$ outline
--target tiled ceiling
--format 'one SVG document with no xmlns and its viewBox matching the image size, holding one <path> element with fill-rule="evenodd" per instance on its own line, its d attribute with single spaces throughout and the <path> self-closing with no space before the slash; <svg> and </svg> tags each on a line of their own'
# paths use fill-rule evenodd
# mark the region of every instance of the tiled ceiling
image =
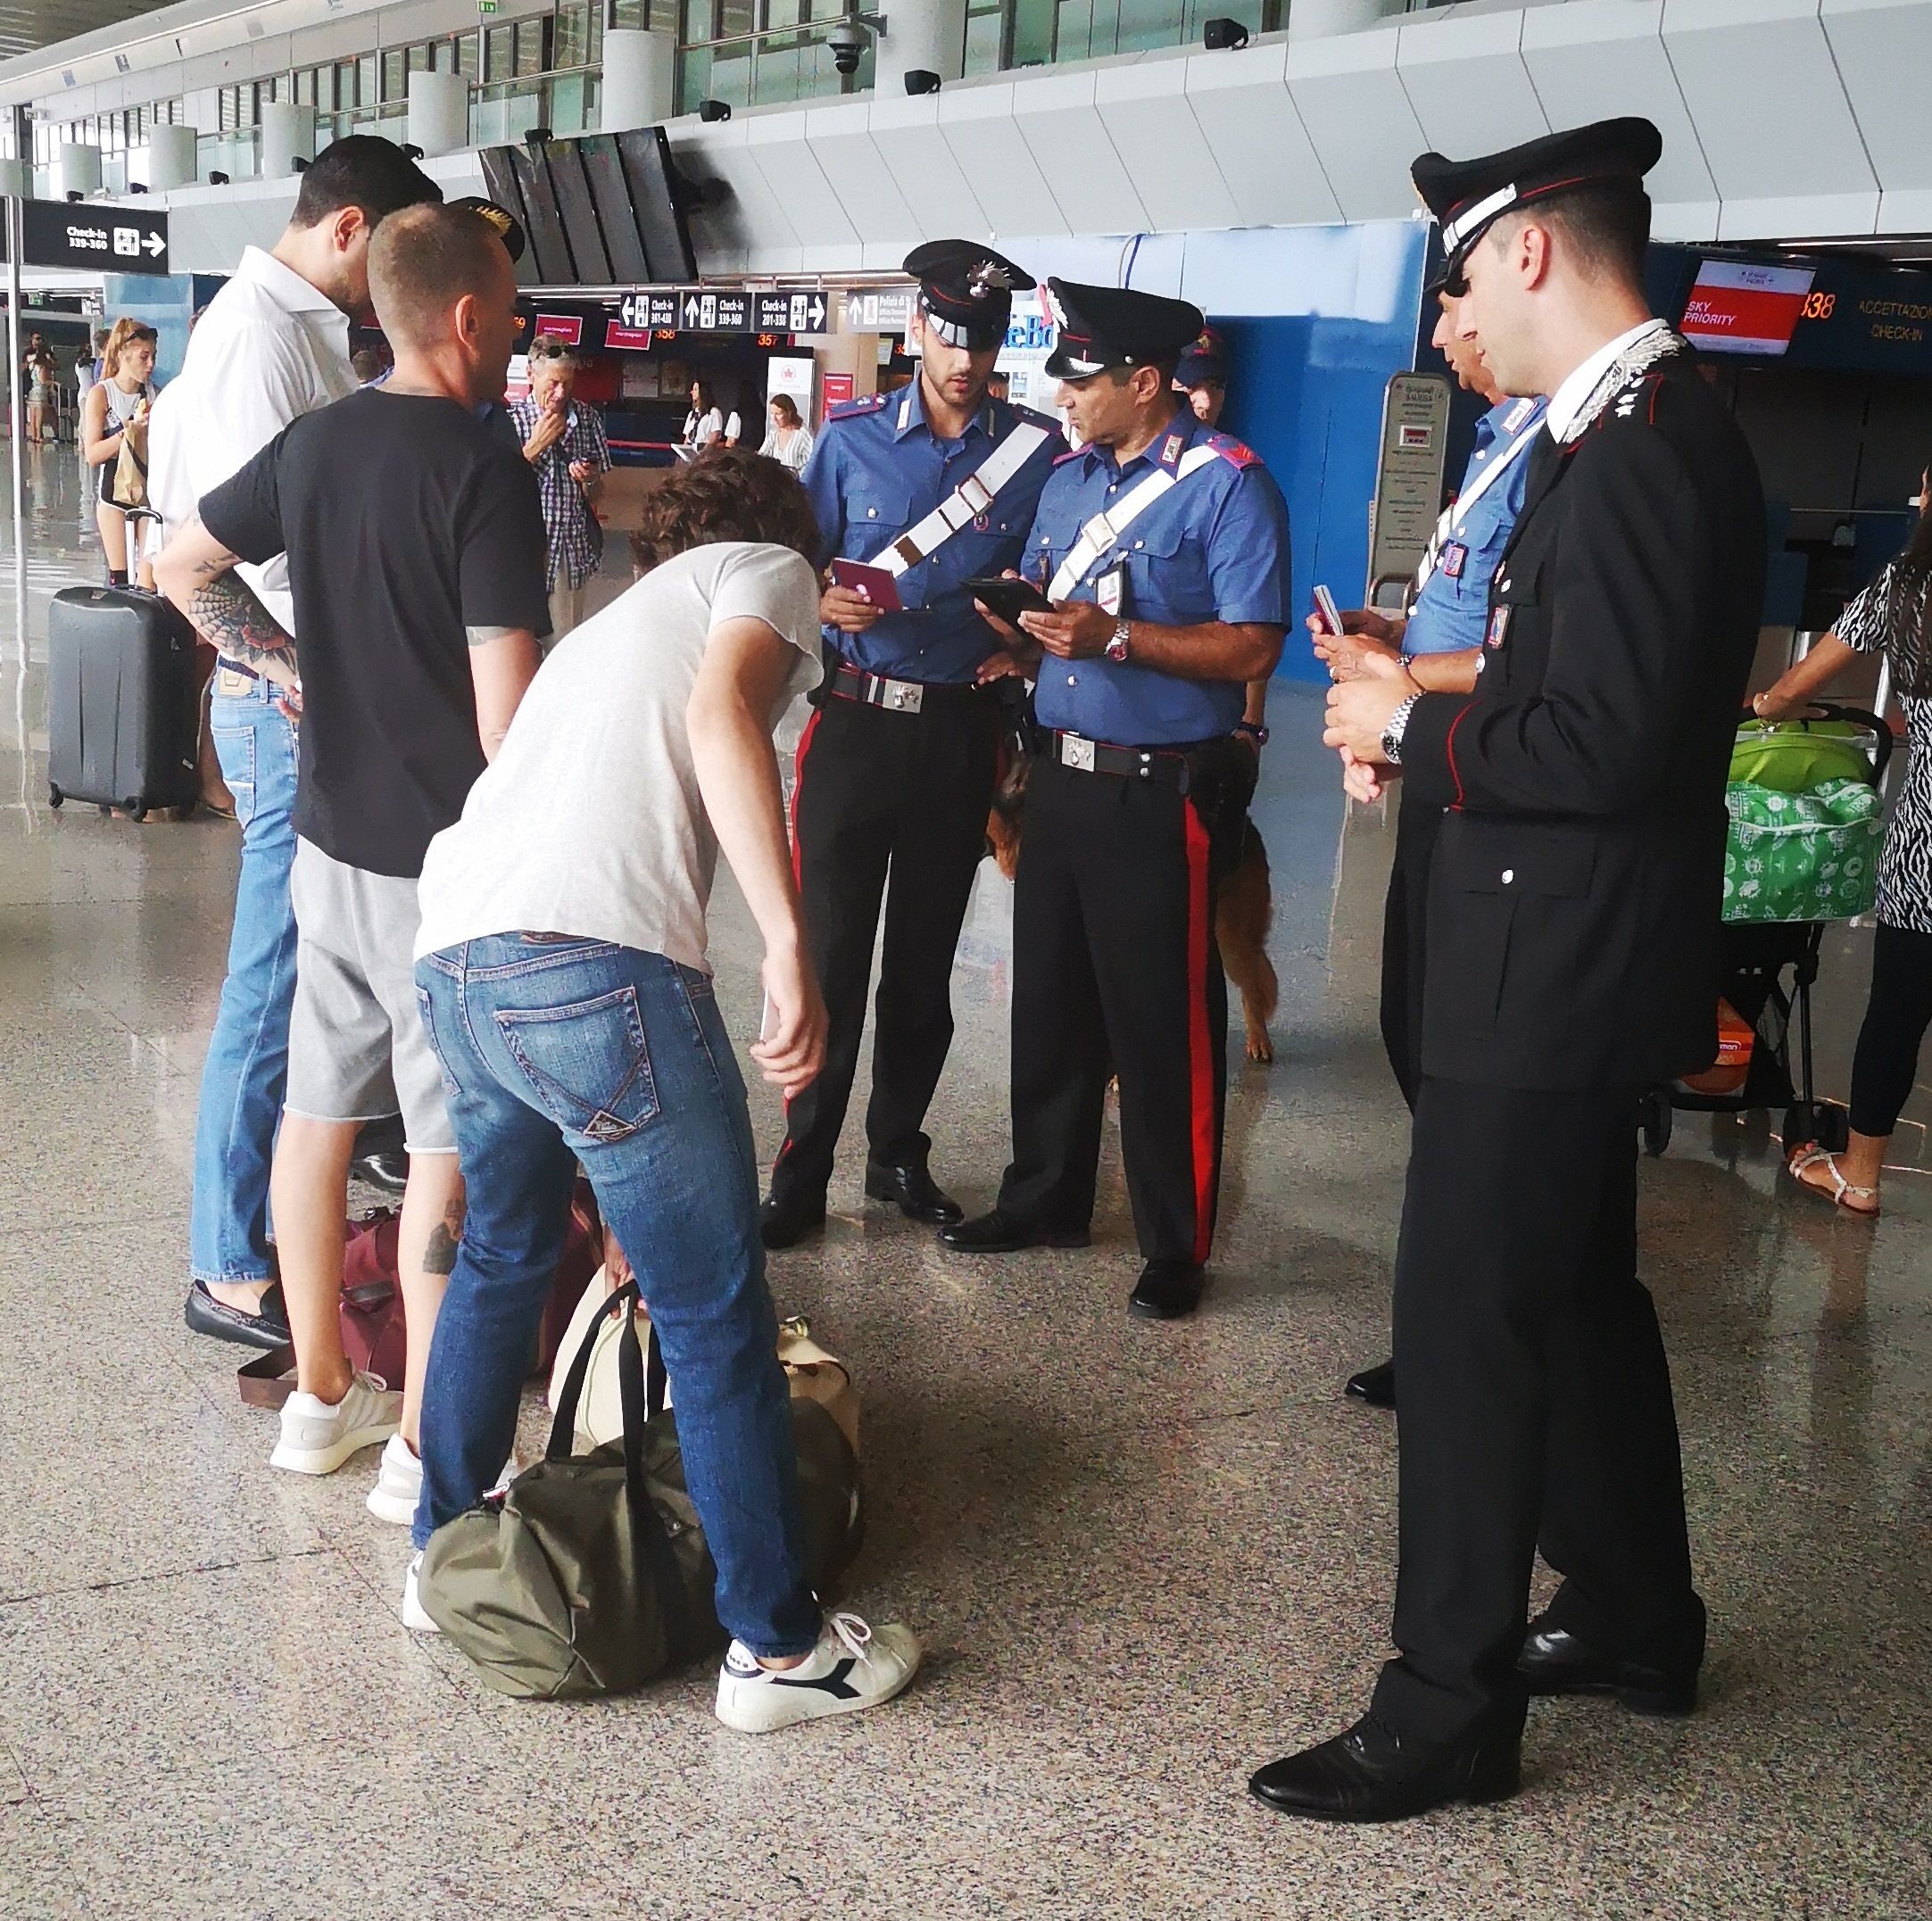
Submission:
<svg viewBox="0 0 1932 1921">
<path fill-rule="evenodd" d="M 155 11 L 168 0 L 0 0 L 0 60 L 5 60 Z"/>
</svg>

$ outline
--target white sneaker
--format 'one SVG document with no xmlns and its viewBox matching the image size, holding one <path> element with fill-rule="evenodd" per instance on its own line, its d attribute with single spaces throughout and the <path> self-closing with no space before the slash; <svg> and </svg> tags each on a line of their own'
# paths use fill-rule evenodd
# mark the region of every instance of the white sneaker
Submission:
<svg viewBox="0 0 1932 1921">
<path fill-rule="evenodd" d="M 406 1575 L 401 1609 L 401 1619 L 405 1627 L 415 1633 L 439 1634 L 441 1629 L 421 1603 L 419 1597 L 419 1574 L 424 1555 L 419 1551 L 413 1556 Z"/>
<path fill-rule="evenodd" d="M 367 1509 L 379 1519 L 396 1526 L 409 1526 L 413 1520 L 421 1493 L 422 1468 L 420 1459 L 398 1432 L 390 1437 L 381 1456 L 377 1480 L 367 1498 Z"/>
<path fill-rule="evenodd" d="M 716 1712 L 725 1725 L 744 1733 L 767 1734 L 803 1720 L 863 1710 L 891 1700 L 909 1684 L 920 1663 L 921 1647 L 911 1629 L 894 1622 L 873 1627 L 851 1612 L 827 1611 L 817 1646 L 800 1665 L 778 1672 L 763 1668 L 741 1642 L 733 1641 L 721 1669 Z"/>
<path fill-rule="evenodd" d="M 380 1378 L 358 1371 L 340 1403 L 332 1406 L 316 1395 L 298 1391 L 291 1394 L 280 1412 L 280 1438 L 271 1456 L 271 1466 L 297 1473 L 324 1475 L 334 1472 L 362 1448 L 387 1441 L 399 1429 L 402 1394 L 389 1391 Z"/>
</svg>

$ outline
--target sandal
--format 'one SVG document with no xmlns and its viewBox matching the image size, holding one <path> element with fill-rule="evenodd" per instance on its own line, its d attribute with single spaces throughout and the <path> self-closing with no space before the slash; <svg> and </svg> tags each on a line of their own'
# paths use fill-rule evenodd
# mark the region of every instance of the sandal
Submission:
<svg viewBox="0 0 1932 1921">
<path fill-rule="evenodd" d="M 1833 1154 L 1815 1147 L 1794 1155 L 1788 1164 L 1788 1172 L 1800 1186 L 1829 1199 L 1834 1205 L 1847 1213 L 1864 1218 L 1876 1218 L 1879 1213 L 1877 1188 L 1848 1184 L 1838 1171 Z M 1822 1165 L 1831 1183 L 1830 1188 L 1806 1178 L 1807 1170 Z"/>
</svg>

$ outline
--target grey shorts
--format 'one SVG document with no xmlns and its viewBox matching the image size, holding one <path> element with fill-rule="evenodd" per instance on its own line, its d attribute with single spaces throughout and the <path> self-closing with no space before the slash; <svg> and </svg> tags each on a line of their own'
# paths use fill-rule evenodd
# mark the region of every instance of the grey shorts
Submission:
<svg viewBox="0 0 1932 1921">
<path fill-rule="evenodd" d="M 455 1140 L 447 1117 L 443 1077 L 420 1020 L 412 954 L 419 923 L 417 881 L 378 874 L 339 863 L 307 840 L 298 840 L 291 885 L 298 939 L 295 986 L 290 1028 L 286 1111 L 294 1116 L 335 1122 L 364 1122 L 401 1111 L 410 1153 L 454 1153 Z"/>
</svg>

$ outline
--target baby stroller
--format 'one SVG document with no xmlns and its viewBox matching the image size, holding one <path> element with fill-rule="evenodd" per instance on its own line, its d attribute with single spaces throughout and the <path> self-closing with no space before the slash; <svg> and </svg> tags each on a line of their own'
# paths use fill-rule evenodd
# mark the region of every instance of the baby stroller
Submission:
<svg viewBox="0 0 1932 1921">
<path fill-rule="evenodd" d="M 1883 719 L 1862 709 L 1819 701 L 1801 719 L 1765 725 L 1746 712 L 1738 732 L 1726 796 L 1730 816 L 1722 912 L 1720 1056 L 1711 1069 L 1646 1095 L 1639 1122 L 1646 1152 L 1660 1156 L 1670 1141 L 1673 1110 L 1719 1113 L 1783 1109 L 1782 1141 L 1787 1152 L 1803 1143 L 1841 1152 L 1847 1141 L 1846 1110 L 1815 1097 L 1810 998 L 1827 925 L 1869 912 L 1876 898 L 1885 817 L 1879 792 L 1894 740 Z"/>
</svg>

